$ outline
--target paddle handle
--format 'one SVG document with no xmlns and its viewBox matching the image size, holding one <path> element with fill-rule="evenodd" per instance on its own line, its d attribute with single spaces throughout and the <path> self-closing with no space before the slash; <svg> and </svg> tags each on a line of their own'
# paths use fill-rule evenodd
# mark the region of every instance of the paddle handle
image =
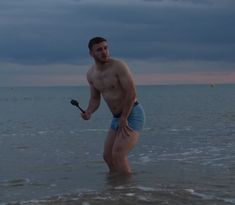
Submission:
<svg viewBox="0 0 235 205">
<path fill-rule="evenodd" d="M 85 111 L 78 105 L 79 110 L 83 113 L 85 113 Z"/>
</svg>

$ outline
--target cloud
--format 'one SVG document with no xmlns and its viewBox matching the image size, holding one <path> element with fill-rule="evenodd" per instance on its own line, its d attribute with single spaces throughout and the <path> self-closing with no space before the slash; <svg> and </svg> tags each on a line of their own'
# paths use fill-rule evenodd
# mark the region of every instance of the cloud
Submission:
<svg viewBox="0 0 235 205">
<path fill-rule="evenodd" d="M 132 60 L 128 59 L 128 64 L 131 69 L 137 84 L 171 84 L 194 83 L 230 83 L 234 82 L 235 76 L 235 69 L 234 64 L 226 62 L 220 62 L 219 64 L 213 61 L 156 61 L 154 58 L 148 61 L 138 60 Z M 37 86 L 76 85 L 88 85 L 86 78 L 86 74 L 88 67 L 87 65 L 56 64 L 44 65 L 22 65 L 9 63 L 5 64 L 1 63 L 0 66 L 1 70 L 0 81 L 0 86 L 6 86 L 10 87 L 19 86 L 26 86 L 30 85 Z"/>
<path fill-rule="evenodd" d="M 235 37 L 235 27 L 233 26 L 235 17 L 235 0 L 229 0 L 125 0 L 121 0 L 113 2 L 108 0 L 60 0 L 20 0 L 0 0 L 0 75 L 13 77 L 14 74 L 37 75 L 44 75 L 48 72 L 52 75 L 66 75 L 66 71 L 76 75 L 71 69 L 75 67 L 83 68 L 83 76 L 90 62 L 87 45 L 89 38 L 98 35 L 104 36 L 109 40 L 110 52 L 114 57 L 123 58 L 129 63 L 137 62 L 146 68 L 144 72 L 149 73 L 163 72 L 178 73 L 198 71 L 219 72 L 225 71 L 229 72 L 234 69 Z M 144 74 L 138 65 L 134 63 L 137 74 Z"/>
<path fill-rule="evenodd" d="M 116 50 L 117 55 L 133 57 L 153 57 L 154 53 L 162 55 L 166 52 L 172 56 L 171 49 L 175 50 L 186 49 L 186 43 L 188 46 L 188 53 L 191 53 L 196 44 L 203 44 L 208 45 L 208 49 L 212 45 L 223 45 L 230 44 L 230 49 L 235 50 L 232 46 L 235 42 L 235 28 L 232 26 L 235 15 L 232 13 L 218 10 L 200 9 L 195 8 L 191 9 L 180 8 L 176 9 L 171 8 L 151 7 L 144 7 L 138 4 L 129 6 L 106 4 L 99 6 L 96 4 L 85 4 L 84 1 L 58 1 L 55 5 L 55 1 L 44 1 L 40 2 L 23 0 L 22 3 L 5 3 L 5 8 L 1 6 L 1 35 L 0 42 L 2 53 L 1 58 L 2 60 L 25 63 L 44 63 L 67 62 L 78 62 L 78 55 L 82 58 L 87 57 L 87 42 L 90 37 L 97 34 L 102 34 L 108 37 Z M 183 51 L 175 53 L 175 58 L 187 57 Z M 203 52 L 201 57 L 209 58 L 215 50 L 211 50 L 212 53 Z M 162 53 L 159 52 L 159 44 L 161 44 Z M 214 59 L 221 55 L 214 54 Z M 169 1 L 182 3 L 183 1 Z M 140 46 L 145 51 L 141 52 Z"/>
<path fill-rule="evenodd" d="M 41 85 L 45 86 L 50 85 L 70 85 L 87 84 L 86 79 L 86 74 L 88 67 L 87 65 L 60 64 L 48 64 L 28 65 L 24 65 L 12 63 L 0 63 L 0 86 L 23 86 L 32 85 L 37 86 Z"/>
<path fill-rule="evenodd" d="M 139 75 L 144 74 L 168 74 L 168 73 L 175 74 L 181 74 L 185 73 L 192 74 L 198 73 L 209 72 L 219 73 L 224 72 L 228 73 L 235 72 L 235 67 L 234 63 L 224 61 L 224 62 L 209 61 L 191 60 L 176 60 L 174 61 L 162 60 L 151 59 L 147 61 L 139 60 L 129 60 L 128 63 L 133 72 L 134 73 Z"/>
<path fill-rule="evenodd" d="M 186 58 L 188 53 L 192 53 L 198 44 L 208 45 L 207 49 L 202 53 L 201 58 L 216 58 L 223 55 L 218 54 L 213 50 L 208 49 L 219 44 L 223 47 L 221 52 L 225 52 L 223 48 L 228 45 L 230 50 L 234 51 L 235 36 L 235 28 L 232 26 L 235 14 L 225 11 L 193 8 L 189 9 L 181 8 L 176 9 L 172 8 L 152 7 L 137 5 L 126 6 L 120 5 L 105 4 L 101 5 L 85 3 L 85 1 L 53 1 L 29 1 L 25 0 L 20 3 L 17 0 L 10 3 L 2 3 L 0 11 L 0 22 L 2 28 L 0 32 L 1 58 L 3 60 L 24 63 L 36 63 L 77 62 L 87 56 L 87 42 L 90 37 L 97 34 L 102 34 L 108 37 L 113 45 L 115 52 L 119 55 L 130 57 L 153 57 L 155 53 L 166 58 L 171 58 L 173 53 L 172 50 L 179 50 L 174 54 L 173 58 Z M 168 2 L 177 2 L 182 4 L 186 1 L 173 0 Z M 200 57 L 198 51 L 196 57 Z"/>
<path fill-rule="evenodd" d="M 154 84 L 152 85 L 161 84 L 203 84 L 207 85 L 220 84 L 230 84 L 234 83 L 235 76 L 235 72 L 227 73 L 226 72 L 222 73 L 207 73 L 203 72 L 201 73 L 197 73 L 193 75 L 192 75 L 188 73 L 184 73 L 174 74 L 176 73 L 170 74 L 151 74 L 136 75 L 135 77 L 135 81 L 139 83 L 137 84 L 144 85 L 149 85 Z"/>
<path fill-rule="evenodd" d="M 218 0 L 142 0 L 140 1 L 146 2 L 158 4 L 158 6 L 170 6 L 187 7 L 193 7 L 198 6 L 203 7 L 201 6 L 212 7 L 216 7 L 220 8 L 222 7 L 226 8 L 230 8 L 235 5 L 235 2 L 232 0 L 222 0 L 224 1 Z"/>
</svg>

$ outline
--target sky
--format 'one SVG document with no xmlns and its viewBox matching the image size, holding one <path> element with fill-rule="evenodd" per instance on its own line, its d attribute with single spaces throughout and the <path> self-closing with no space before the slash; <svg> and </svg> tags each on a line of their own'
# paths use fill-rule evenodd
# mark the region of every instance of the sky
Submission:
<svg viewBox="0 0 235 205">
<path fill-rule="evenodd" d="M 95 36 L 103 36 L 108 40 L 110 53 L 113 58 L 122 59 L 128 64 L 134 76 L 136 83 L 140 85 L 157 84 L 204 84 L 235 83 L 235 0 L 39 0 L 0 0 L 0 86 L 66 86 L 87 85 L 86 78 L 86 73 L 93 61 L 89 54 L 87 46 L 89 39 Z"/>
</svg>

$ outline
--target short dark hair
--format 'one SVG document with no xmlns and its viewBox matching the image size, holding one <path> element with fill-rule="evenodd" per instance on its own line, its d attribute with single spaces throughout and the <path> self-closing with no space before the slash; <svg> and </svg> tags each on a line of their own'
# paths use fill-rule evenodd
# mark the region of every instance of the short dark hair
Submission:
<svg viewBox="0 0 235 205">
<path fill-rule="evenodd" d="M 98 44 L 105 41 L 106 43 L 107 41 L 105 38 L 101 37 L 95 37 L 91 39 L 90 40 L 88 44 L 88 47 L 90 51 L 91 51 L 94 45 L 97 44 Z"/>
</svg>

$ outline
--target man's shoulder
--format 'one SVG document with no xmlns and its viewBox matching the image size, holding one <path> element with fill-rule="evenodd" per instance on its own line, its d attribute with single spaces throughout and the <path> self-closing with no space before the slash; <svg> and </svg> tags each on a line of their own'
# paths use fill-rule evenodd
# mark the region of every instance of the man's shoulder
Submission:
<svg viewBox="0 0 235 205">
<path fill-rule="evenodd" d="M 92 76 L 94 72 L 94 65 L 93 65 L 88 69 L 87 74 L 87 78 L 90 83 L 92 80 Z"/>
<path fill-rule="evenodd" d="M 130 71 L 128 70 L 130 70 L 128 65 L 127 64 L 127 63 L 122 60 L 118 59 L 113 59 L 113 66 L 115 70 L 119 73 L 125 73 Z"/>
<path fill-rule="evenodd" d="M 91 75 L 94 71 L 95 67 L 95 65 L 91 65 L 87 72 L 87 75 Z"/>
<path fill-rule="evenodd" d="M 122 65 L 126 65 L 126 64 L 123 60 L 115 58 L 112 58 L 111 60 L 113 64 Z"/>
<path fill-rule="evenodd" d="M 111 66 L 115 68 L 114 69 L 118 68 L 118 70 L 128 70 L 129 69 L 127 64 L 122 60 L 118 59 L 112 59 L 112 65 L 114 66 Z"/>
</svg>

